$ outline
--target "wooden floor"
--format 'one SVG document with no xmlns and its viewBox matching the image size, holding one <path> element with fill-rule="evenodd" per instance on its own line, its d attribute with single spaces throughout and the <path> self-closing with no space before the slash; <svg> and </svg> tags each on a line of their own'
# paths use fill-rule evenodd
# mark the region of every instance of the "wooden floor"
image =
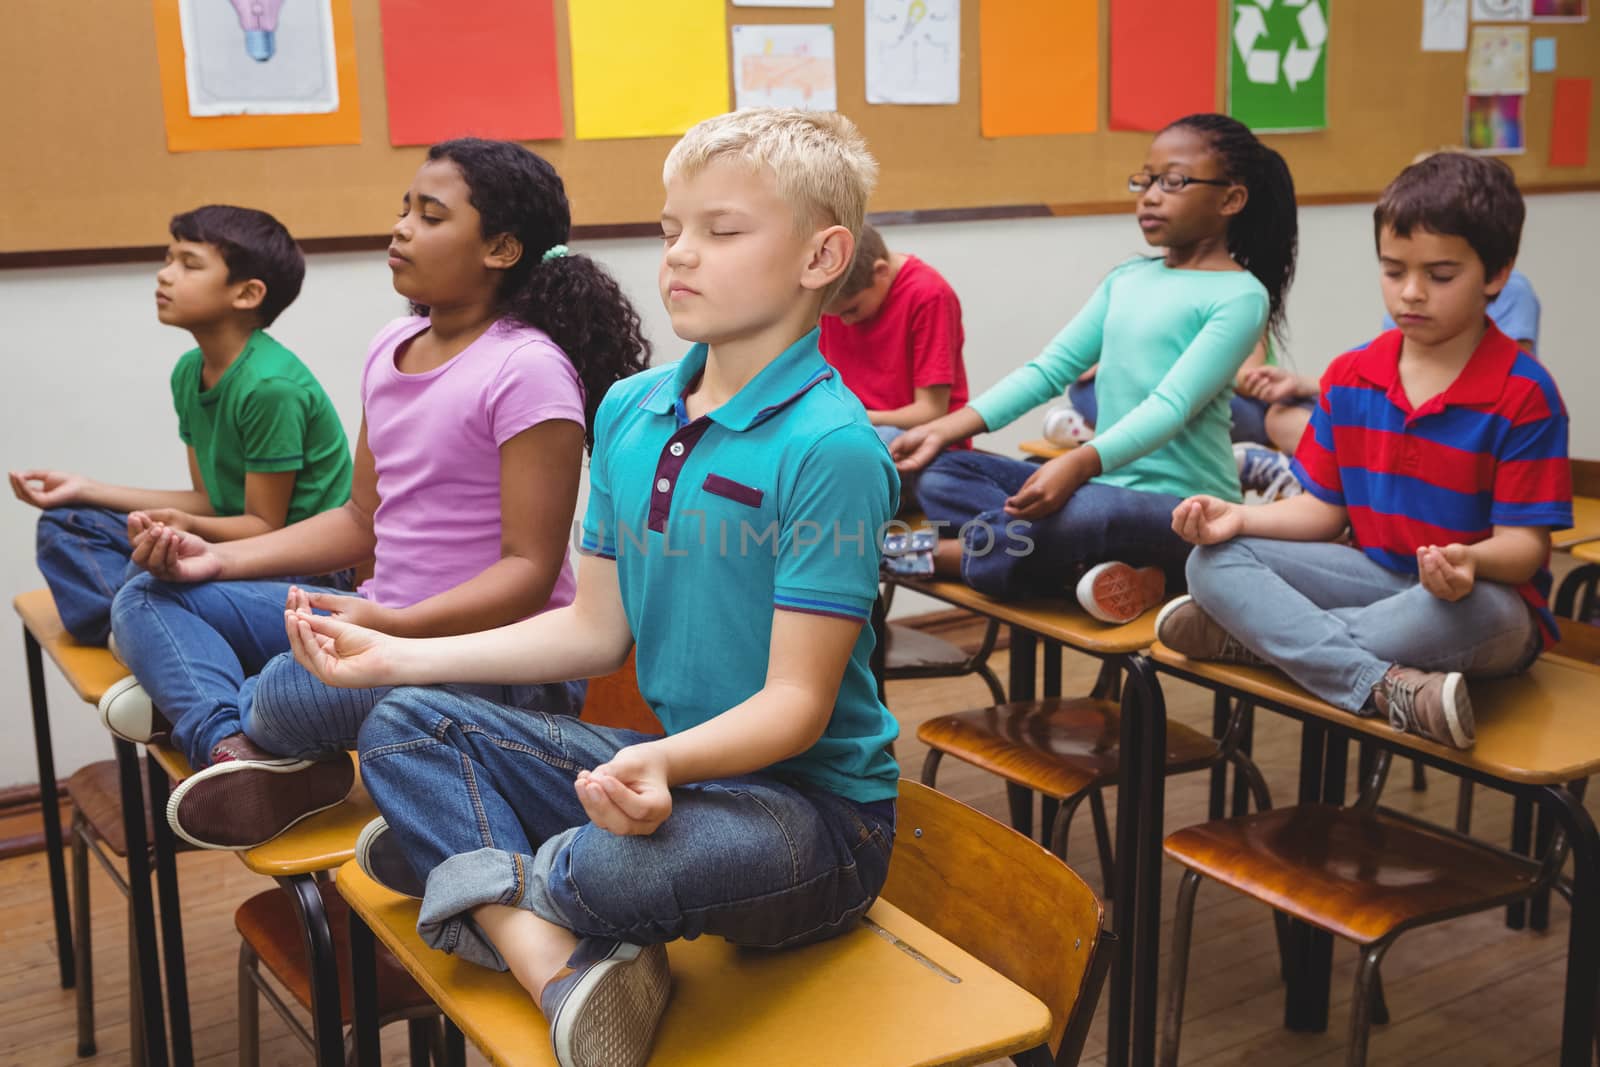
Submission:
<svg viewBox="0 0 1600 1067">
<path fill-rule="evenodd" d="M 1557 897 L 1548 933 L 1508 931 L 1499 912 L 1470 917 L 1402 937 L 1384 963 L 1383 976 L 1392 1022 L 1373 1031 L 1371 1064 L 1510 1066 L 1552 1063 L 1556 1059 L 1567 926 L 1566 907 Z M 1342 1063 L 1355 951 L 1336 942 L 1331 1021 L 1325 1034 L 1292 1034 L 1281 1028 L 1283 1001 L 1268 910 L 1211 885 L 1201 888 L 1183 1041 L 1183 1064 L 1332 1065 Z M 74 995 L 57 987 L 48 887 L 42 855 L 0 861 L 0 896 L 5 910 L 0 929 L 0 1064 L 49 1065 L 75 1063 Z M 187 853 L 179 858 L 197 1061 L 219 1065 L 237 1062 L 234 908 L 268 885 L 225 853 Z M 123 900 L 98 868 L 91 883 L 100 1064 L 128 1063 L 126 926 Z M 971 679 L 891 684 L 888 702 L 904 727 L 899 749 L 906 775 L 917 775 L 924 753 L 914 736 L 916 723 L 935 715 L 988 702 L 982 683 Z M 1297 765 L 1298 726 L 1266 711 L 1257 715 L 1256 756 L 1279 802 L 1293 800 Z M 1447 824 L 1454 817 L 1455 782 L 1431 772 L 1427 791 L 1412 793 L 1406 764 L 1391 776 L 1386 802 Z M 1005 792 L 997 781 L 969 767 L 946 760 L 940 789 L 1003 819 Z M 1167 792 L 1167 826 L 1177 827 L 1205 817 L 1206 775 L 1173 779 Z M 262 1008 L 262 1064 L 310 1064 L 312 1060 L 269 1008 Z M 1168 679 L 1167 690 L 1172 717 L 1209 730 L 1209 695 Z M 1474 826 L 1492 840 L 1508 840 L 1510 800 L 1479 789 Z M 1101 880 L 1086 811 L 1073 832 L 1069 860 L 1096 886 Z M 1091 660 L 1067 656 L 1068 691 L 1086 691 L 1094 676 Z M 386 1031 L 385 1063 L 405 1063 L 404 1029 Z M 1103 1004 L 1084 1062 L 1103 1063 Z M 1164 878 L 1167 944 L 1177 870 L 1169 863 Z M 1004 676 L 1004 653 L 995 663 Z"/>
</svg>

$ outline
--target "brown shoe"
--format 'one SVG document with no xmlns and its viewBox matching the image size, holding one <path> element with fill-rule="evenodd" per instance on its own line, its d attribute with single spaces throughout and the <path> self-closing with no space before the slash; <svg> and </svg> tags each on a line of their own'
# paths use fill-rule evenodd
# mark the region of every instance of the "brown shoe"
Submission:
<svg viewBox="0 0 1600 1067">
<path fill-rule="evenodd" d="M 1153 567 L 1135 568 L 1125 563 L 1112 561 L 1099 564 L 1087 570 L 1077 584 L 1076 595 L 1081 606 L 1093 617 L 1107 623 L 1120 624 L 1131 622 L 1147 611 L 1161 604 L 1165 590 L 1165 576 L 1160 569 Z"/>
<path fill-rule="evenodd" d="M 1472 748 L 1475 742 L 1474 717 L 1464 677 L 1458 672 L 1430 672 L 1396 665 L 1391 666 L 1372 692 L 1379 711 L 1387 717 L 1394 728 L 1421 736 L 1456 749 L 1464 750 Z"/>
<path fill-rule="evenodd" d="M 212 765 L 181 782 L 168 799 L 167 817 L 174 834 L 203 849 L 246 850 L 266 843 L 306 817 L 339 804 L 348 794 L 354 782 L 354 769 L 346 754 L 326 761 L 277 756 L 262 749 L 240 733 L 219 741 L 212 751 Z"/>
<path fill-rule="evenodd" d="M 1183 595 L 1166 604 L 1157 617 L 1155 627 L 1157 639 L 1169 648 L 1195 660 L 1224 662 L 1252 666 L 1265 666 L 1267 662 L 1240 642 L 1197 604 L 1190 595 Z"/>
</svg>

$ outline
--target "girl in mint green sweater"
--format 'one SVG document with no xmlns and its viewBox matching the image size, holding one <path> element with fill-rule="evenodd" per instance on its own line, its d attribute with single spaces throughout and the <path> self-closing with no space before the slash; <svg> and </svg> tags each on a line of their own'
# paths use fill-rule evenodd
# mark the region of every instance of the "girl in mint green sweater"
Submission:
<svg viewBox="0 0 1600 1067">
<path fill-rule="evenodd" d="M 1073 583 L 1084 609 L 1106 622 L 1127 622 L 1162 601 L 1168 583 L 1180 584 L 1189 546 L 1171 531 L 1171 510 L 1186 496 L 1203 493 L 1238 502 L 1242 498 L 1231 448 L 1229 403 L 1235 374 L 1268 328 L 1280 334 L 1297 250 L 1297 222 L 1293 181 L 1283 158 L 1231 117 L 1203 113 L 1178 120 L 1154 138 L 1143 169 L 1128 179 L 1144 239 L 1166 254 L 1123 263 L 1108 275 L 1079 314 L 1033 359 L 962 409 L 903 434 L 890 448 L 901 471 L 924 470 L 917 494 L 927 516 L 957 534 L 936 553 L 937 570 L 998 598 L 1054 594 Z M 941 454 L 949 442 L 1002 427 L 1061 394 L 1085 371 L 1098 364 L 1099 430 L 1094 440 L 1040 466 L 976 451 Z"/>
</svg>

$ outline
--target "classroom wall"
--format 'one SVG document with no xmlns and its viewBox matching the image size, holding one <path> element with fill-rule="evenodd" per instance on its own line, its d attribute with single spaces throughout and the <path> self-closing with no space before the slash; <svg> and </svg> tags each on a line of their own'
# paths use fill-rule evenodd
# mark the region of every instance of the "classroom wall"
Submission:
<svg viewBox="0 0 1600 1067">
<path fill-rule="evenodd" d="M 0 430 L 0 461 L 5 467 L 52 466 L 129 484 L 179 486 L 185 474 L 166 381 L 174 358 L 189 345 L 186 336 L 160 325 L 153 315 L 154 265 L 0 272 L 0 356 L 11 373 Z M 1000 221 L 889 228 L 889 246 L 922 255 L 948 277 L 964 303 L 970 385 L 975 393 L 1036 352 L 1081 304 L 1111 265 L 1143 249 L 1130 217 L 1119 216 Z M 1303 373 L 1319 373 L 1331 357 L 1375 333 L 1380 311 L 1368 205 L 1304 209 L 1299 279 L 1290 300 L 1290 358 Z M 1542 349 L 1574 412 L 1600 409 L 1600 377 L 1592 369 L 1591 282 L 1582 256 L 1600 243 L 1600 193 L 1532 196 L 1521 261 L 1544 303 Z M 322 254 L 311 258 L 304 293 L 273 330 L 319 374 L 354 438 L 359 422 L 357 381 L 367 341 L 381 324 L 404 309 L 391 289 L 382 253 Z M 589 242 L 580 247 L 610 266 L 641 310 L 658 359 L 674 359 L 683 346 L 673 337 L 654 290 L 659 245 L 653 240 Z M 48 666 L 58 775 L 111 755 L 110 743 L 92 710 L 81 705 Z M 0 657 L 0 692 L 18 736 L 0 749 L 0 787 L 34 780 L 25 670 L 17 644 Z M 34 511 L 19 503 L 0 504 L 0 589 L 10 594 L 42 584 L 33 561 Z M 986 439 L 987 446 L 1003 451 L 1039 433 L 1037 413 Z M 1600 422 L 1574 419 L 1573 454 L 1600 457 Z M 897 613 L 933 610 L 936 604 L 905 595 L 896 599 Z"/>
</svg>

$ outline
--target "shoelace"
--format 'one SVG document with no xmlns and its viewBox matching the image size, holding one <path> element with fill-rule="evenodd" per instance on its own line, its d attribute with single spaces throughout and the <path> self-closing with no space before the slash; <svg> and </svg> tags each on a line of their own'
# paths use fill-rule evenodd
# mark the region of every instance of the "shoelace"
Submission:
<svg viewBox="0 0 1600 1067">
<path fill-rule="evenodd" d="M 1251 448 L 1244 453 L 1244 463 L 1240 472 L 1241 484 L 1246 488 L 1258 489 L 1270 485 L 1287 470 L 1285 457 L 1278 453 L 1259 448 Z"/>
<path fill-rule="evenodd" d="M 1291 469 L 1285 469 L 1275 476 L 1267 487 L 1261 491 L 1262 502 L 1267 503 L 1280 499 L 1296 496 L 1304 491 Z"/>
<path fill-rule="evenodd" d="M 1386 683 L 1389 722 L 1394 728 L 1407 732 L 1414 732 L 1416 688 L 1398 679 L 1389 679 Z"/>
</svg>

